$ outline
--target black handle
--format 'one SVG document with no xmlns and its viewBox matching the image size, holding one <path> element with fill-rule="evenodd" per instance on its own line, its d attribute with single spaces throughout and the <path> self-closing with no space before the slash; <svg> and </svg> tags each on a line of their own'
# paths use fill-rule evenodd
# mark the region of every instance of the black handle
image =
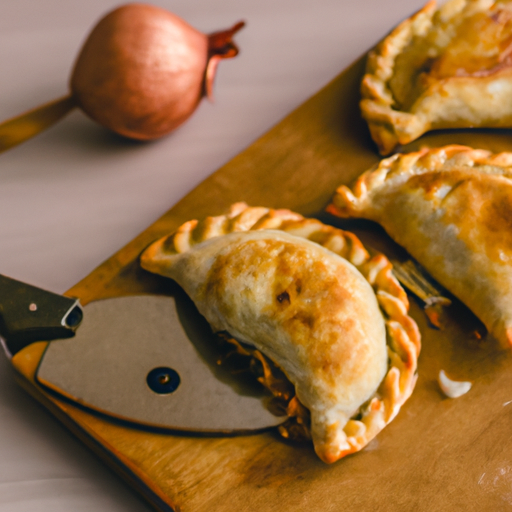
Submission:
<svg viewBox="0 0 512 512">
<path fill-rule="evenodd" d="M 11 355 L 13 355 L 26 346 L 36 341 L 49 341 L 55 339 L 72 337 L 80 324 L 83 317 L 83 311 L 78 300 L 59 295 L 7 277 L 0 274 L 0 332 Z"/>
</svg>

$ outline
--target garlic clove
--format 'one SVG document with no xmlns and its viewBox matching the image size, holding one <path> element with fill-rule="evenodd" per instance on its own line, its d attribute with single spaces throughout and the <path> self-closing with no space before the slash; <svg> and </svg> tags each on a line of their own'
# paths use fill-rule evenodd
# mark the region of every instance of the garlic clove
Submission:
<svg viewBox="0 0 512 512">
<path fill-rule="evenodd" d="M 438 378 L 438 382 L 441 389 L 446 396 L 450 398 L 457 398 L 467 393 L 472 387 L 472 383 L 467 381 L 456 381 L 449 378 L 446 374 L 444 370 L 440 370 Z"/>
</svg>

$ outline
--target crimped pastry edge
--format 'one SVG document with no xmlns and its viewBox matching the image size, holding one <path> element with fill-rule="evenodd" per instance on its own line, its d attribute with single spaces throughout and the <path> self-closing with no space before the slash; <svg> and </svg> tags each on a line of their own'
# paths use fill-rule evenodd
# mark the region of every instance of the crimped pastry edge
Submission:
<svg viewBox="0 0 512 512">
<path fill-rule="evenodd" d="M 493 153 L 487 150 L 473 148 L 468 146 L 452 144 L 435 148 L 423 148 L 417 151 L 408 153 L 397 153 L 380 161 L 376 165 L 359 176 L 351 188 L 343 184 L 337 188 L 326 211 L 336 216 L 344 218 L 361 216 L 361 212 L 368 211 L 372 193 L 389 182 L 396 180 L 404 180 L 413 175 L 443 170 L 447 171 L 458 169 L 462 166 L 478 169 L 478 172 L 500 175 L 508 179 L 512 179 L 512 152 Z"/>
</svg>

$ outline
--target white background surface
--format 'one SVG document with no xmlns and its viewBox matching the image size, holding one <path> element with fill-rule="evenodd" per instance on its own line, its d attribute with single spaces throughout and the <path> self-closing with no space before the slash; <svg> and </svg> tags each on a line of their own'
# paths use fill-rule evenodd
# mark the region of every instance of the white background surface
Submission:
<svg viewBox="0 0 512 512">
<path fill-rule="evenodd" d="M 41 135 L 20 146 L 0 155 L 0 273 L 58 292 L 64 292 L 158 218 L 190 190 L 338 74 L 400 21 L 424 4 L 420 0 L 157 0 L 152 3 L 171 10 L 205 33 L 226 28 L 242 18 L 248 25 L 234 37 L 242 52 L 236 59 L 221 62 L 215 85 L 215 104 L 204 101 L 191 119 L 171 135 L 151 144 L 130 143 L 113 136 L 77 111 Z M 0 512 L 119 511 L 130 512 L 151 510 L 138 496 L 94 457 L 52 417 L 14 383 L 12 372 L 5 358 L 0 353 Z M 0 0 L 0 119 L 5 119 L 65 94 L 71 66 L 84 38 L 99 18 L 120 2 L 108 0 Z"/>
</svg>

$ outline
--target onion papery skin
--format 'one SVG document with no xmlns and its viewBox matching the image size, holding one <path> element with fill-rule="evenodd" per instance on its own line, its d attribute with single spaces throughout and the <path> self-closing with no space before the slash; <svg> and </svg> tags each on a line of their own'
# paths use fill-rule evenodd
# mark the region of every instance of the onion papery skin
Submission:
<svg viewBox="0 0 512 512">
<path fill-rule="evenodd" d="M 71 75 L 70 86 L 72 95 L 81 109 L 94 120 L 117 133 L 130 138 L 141 140 L 155 139 L 167 134 L 187 120 L 197 107 L 207 89 L 205 79 L 209 61 L 217 57 L 215 49 L 210 48 L 210 38 L 168 11 L 148 4 L 127 4 L 112 11 L 99 21 L 86 40 L 78 56 Z M 225 32 L 229 37 L 242 26 L 238 24 L 232 29 Z M 231 42 L 234 49 L 227 57 L 239 52 Z"/>
</svg>

